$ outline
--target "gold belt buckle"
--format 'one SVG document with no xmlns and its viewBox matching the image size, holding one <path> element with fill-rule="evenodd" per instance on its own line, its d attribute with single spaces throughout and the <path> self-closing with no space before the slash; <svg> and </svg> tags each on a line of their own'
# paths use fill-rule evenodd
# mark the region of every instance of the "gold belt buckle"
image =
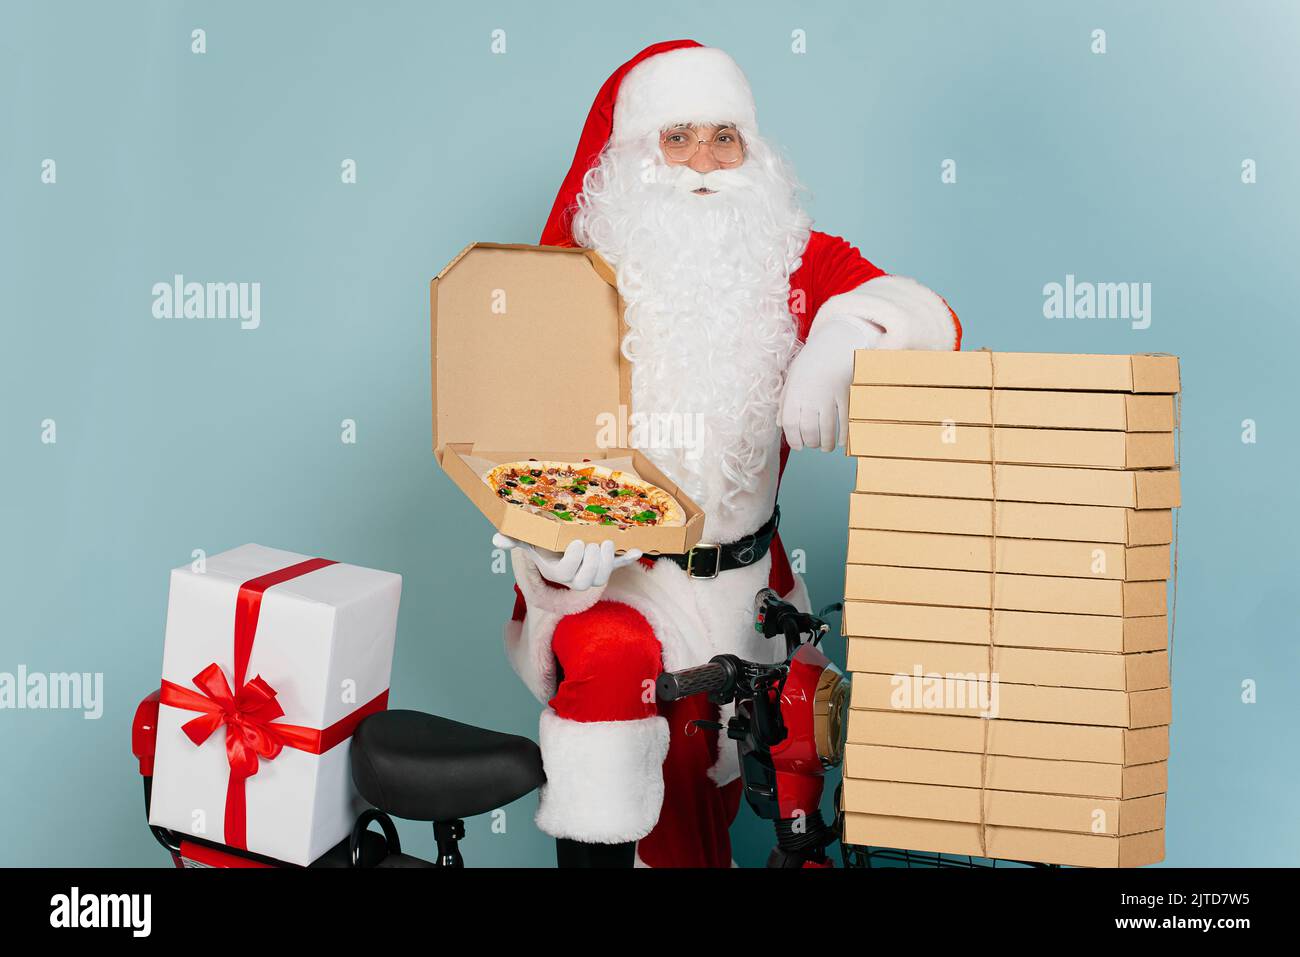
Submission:
<svg viewBox="0 0 1300 957">
<path fill-rule="evenodd" d="M 721 544 L 699 543 L 691 548 L 687 554 L 687 562 L 686 569 L 688 577 L 704 580 L 716 579 L 720 571 Z M 695 575 L 693 568 L 696 552 L 701 549 L 713 549 L 715 554 L 715 562 L 713 573 L 708 575 Z"/>
</svg>

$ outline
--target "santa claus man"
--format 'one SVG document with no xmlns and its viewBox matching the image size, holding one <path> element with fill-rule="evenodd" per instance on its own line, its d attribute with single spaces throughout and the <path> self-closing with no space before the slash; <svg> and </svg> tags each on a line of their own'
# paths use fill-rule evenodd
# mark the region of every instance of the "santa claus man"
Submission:
<svg viewBox="0 0 1300 957">
<path fill-rule="evenodd" d="M 574 544 L 561 556 L 497 536 L 497 545 L 511 548 L 518 598 L 505 640 L 514 667 L 541 702 L 540 743 L 547 776 L 536 821 L 556 842 L 560 866 L 729 866 L 729 829 L 741 796 L 735 745 L 696 720 L 717 721 L 719 711 L 700 696 L 667 706 L 654 699 L 653 682 L 660 671 L 695 666 L 722 652 L 769 662 L 782 652 L 753 631 L 754 594 L 766 585 L 806 609 L 804 584 L 793 575 L 778 536 L 777 486 L 790 449 L 832 450 L 844 442 L 854 349 L 958 349 L 961 327 L 943 299 L 914 280 L 885 274 L 843 239 L 810 229 L 789 163 L 759 134 L 750 84 L 724 51 L 685 40 L 652 45 L 616 71 L 599 91 L 540 242 L 593 247 L 615 267 L 628 329 L 622 347 L 632 366 L 632 411 L 703 426 L 675 430 L 693 441 L 648 443 L 642 449 L 706 514 L 703 542 L 686 555 L 615 554 L 614 543 Z"/>
</svg>

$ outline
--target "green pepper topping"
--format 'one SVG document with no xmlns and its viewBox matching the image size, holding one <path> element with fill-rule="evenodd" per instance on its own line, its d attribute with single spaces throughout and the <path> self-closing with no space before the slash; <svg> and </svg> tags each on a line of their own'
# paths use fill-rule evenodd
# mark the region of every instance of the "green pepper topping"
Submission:
<svg viewBox="0 0 1300 957">
<path fill-rule="evenodd" d="M 604 515 L 608 512 L 608 508 L 600 505 L 589 505 L 585 507 L 585 511 L 594 513 L 600 515 Z"/>
<path fill-rule="evenodd" d="M 537 479 L 529 475 L 521 475 L 518 479 L 520 483 L 528 485 L 535 484 Z"/>
<path fill-rule="evenodd" d="M 648 509 L 632 516 L 632 520 L 641 522 L 650 521 L 657 518 L 657 513 L 653 510 Z"/>
<path fill-rule="evenodd" d="M 558 518 L 564 521 L 572 521 L 573 519 L 572 515 L 567 511 L 558 511 L 553 513 Z"/>
<path fill-rule="evenodd" d="M 540 507 L 546 505 L 546 499 L 540 495 L 534 495 L 529 499 L 533 505 Z"/>
</svg>

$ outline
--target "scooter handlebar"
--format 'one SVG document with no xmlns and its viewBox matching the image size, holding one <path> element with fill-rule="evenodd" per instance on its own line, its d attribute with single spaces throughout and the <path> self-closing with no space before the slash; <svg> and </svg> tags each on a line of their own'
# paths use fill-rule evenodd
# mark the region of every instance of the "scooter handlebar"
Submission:
<svg viewBox="0 0 1300 957">
<path fill-rule="evenodd" d="M 662 672 L 656 680 L 656 695 L 659 700 L 670 702 L 702 693 L 710 693 L 722 690 L 732 681 L 733 670 L 724 663 L 715 660 L 702 665 L 673 672 Z"/>
</svg>

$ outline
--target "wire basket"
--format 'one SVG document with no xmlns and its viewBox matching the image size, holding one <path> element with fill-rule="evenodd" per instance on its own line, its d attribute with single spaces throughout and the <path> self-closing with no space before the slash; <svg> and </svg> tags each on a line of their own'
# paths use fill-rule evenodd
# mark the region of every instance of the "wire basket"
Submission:
<svg viewBox="0 0 1300 957">
<path fill-rule="evenodd" d="M 1040 868 L 1056 868 L 1060 865 L 990 859 L 912 850 L 863 846 L 841 843 L 841 855 L 844 868 L 874 868 L 879 867 L 983 869 L 1027 867 Z"/>
</svg>

